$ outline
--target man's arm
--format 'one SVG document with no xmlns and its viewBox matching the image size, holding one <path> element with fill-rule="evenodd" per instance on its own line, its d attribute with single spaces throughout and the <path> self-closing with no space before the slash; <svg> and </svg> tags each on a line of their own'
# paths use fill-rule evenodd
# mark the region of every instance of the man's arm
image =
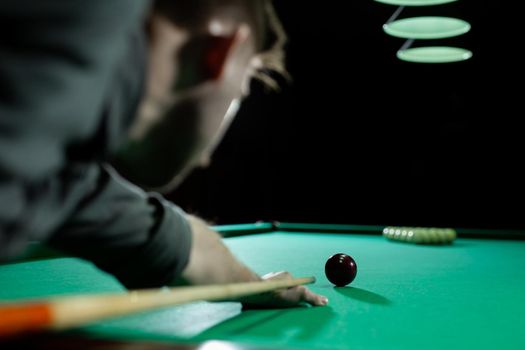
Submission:
<svg viewBox="0 0 525 350">
<path fill-rule="evenodd" d="M 67 222 L 49 241 L 53 247 L 91 261 L 101 269 L 115 276 L 128 288 L 152 288 L 167 285 L 187 284 L 196 285 L 259 281 L 265 278 L 259 276 L 234 256 L 224 243 L 222 237 L 210 228 L 203 220 L 187 214 L 179 208 L 156 193 L 148 193 L 121 178 L 111 167 L 102 167 L 99 173 L 92 194 L 85 199 Z M 325 305 L 326 301 L 324 297 L 315 294 L 302 286 L 277 292 L 241 299 L 247 304 L 261 306 L 292 306 L 304 302 L 314 305 Z M 270 278 L 290 278 L 289 274 L 284 273 L 270 276 Z"/>
<path fill-rule="evenodd" d="M 64 224 L 56 231 L 48 241 L 52 247 L 93 262 L 99 268 L 113 275 L 127 288 L 153 288 L 167 285 L 179 275 L 188 262 L 191 244 L 191 229 L 183 210 L 163 198 L 159 194 L 146 192 L 123 179 L 109 166 L 95 166 L 94 179 L 91 191 L 80 203 Z"/>
</svg>

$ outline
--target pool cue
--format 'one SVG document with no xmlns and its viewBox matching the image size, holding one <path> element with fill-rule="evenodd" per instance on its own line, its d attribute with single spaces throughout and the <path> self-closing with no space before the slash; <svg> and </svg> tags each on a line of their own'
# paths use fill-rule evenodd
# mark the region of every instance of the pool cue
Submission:
<svg viewBox="0 0 525 350">
<path fill-rule="evenodd" d="M 282 280 L 272 280 L 226 284 L 220 284 L 201 286 L 178 287 L 155 289 L 134 290 L 124 293 L 87 294 L 8 303 L 0 303 L 0 338 L 30 332 L 42 330 L 63 330 L 74 327 L 85 325 L 96 321 L 119 316 L 197 301 L 210 301 L 229 300 L 245 296 L 277 290 L 315 282 L 315 277 L 305 277 Z"/>
</svg>

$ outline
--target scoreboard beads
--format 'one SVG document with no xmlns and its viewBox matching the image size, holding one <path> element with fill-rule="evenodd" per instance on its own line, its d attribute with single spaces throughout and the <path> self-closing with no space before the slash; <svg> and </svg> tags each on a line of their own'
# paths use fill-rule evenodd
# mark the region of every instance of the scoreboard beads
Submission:
<svg viewBox="0 0 525 350">
<path fill-rule="evenodd" d="M 456 230 L 449 228 L 436 228 L 414 227 L 401 227 L 392 226 L 383 228 L 382 235 L 389 240 L 419 244 L 451 244 L 455 239 L 457 235 Z"/>
</svg>

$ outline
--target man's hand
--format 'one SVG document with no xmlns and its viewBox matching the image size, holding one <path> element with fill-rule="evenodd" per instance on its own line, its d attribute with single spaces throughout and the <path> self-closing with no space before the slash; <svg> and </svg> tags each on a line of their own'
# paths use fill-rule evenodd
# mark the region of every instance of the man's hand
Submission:
<svg viewBox="0 0 525 350">
<path fill-rule="evenodd" d="M 277 290 L 262 294 L 250 296 L 242 299 L 241 301 L 249 308 L 274 307 L 292 307 L 304 304 L 309 304 L 313 306 L 322 306 L 327 305 L 328 299 L 324 296 L 312 292 L 305 286 L 301 286 L 303 285 L 290 288 Z M 262 280 L 274 280 L 291 279 L 292 275 L 288 272 L 282 271 L 281 272 L 271 273 L 262 276 Z"/>
<path fill-rule="evenodd" d="M 284 279 L 291 278 L 290 274 L 286 272 L 273 273 L 260 277 L 250 269 L 234 257 L 230 250 L 226 247 L 220 235 L 209 228 L 205 222 L 193 216 L 188 217 L 192 230 L 192 244 L 189 262 L 182 274 L 183 282 L 193 285 L 218 284 L 258 281 L 269 279 Z M 286 307 L 297 306 L 304 303 L 316 306 L 326 305 L 328 301 L 324 296 L 317 295 L 304 286 L 295 287 L 243 298 L 239 300 L 251 307 Z"/>
</svg>

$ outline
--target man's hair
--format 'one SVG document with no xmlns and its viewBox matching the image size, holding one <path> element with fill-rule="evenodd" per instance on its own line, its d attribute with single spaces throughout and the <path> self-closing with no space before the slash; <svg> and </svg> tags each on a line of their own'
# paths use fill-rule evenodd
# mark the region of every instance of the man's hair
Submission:
<svg viewBox="0 0 525 350">
<path fill-rule="evenodd" d="M 270 0 L 156 0 L 154 4 L 155 10 L 171 19 L 178 26 L 193 30 L 200 30 L 205 29 L 211 16 L 219 14 L 240 22 L 247 22 L 253 28 L 257 47 L 257 56 L 255 57 L 253 77 L 259 80 L 272 89 L 278 89 L 280 84 L 271 76 L 274 72 L 289 80 L 290 77 L 285 67 L 285 58 L 284 47 L 287 41 L 287 37 Z"/>
</svg>

